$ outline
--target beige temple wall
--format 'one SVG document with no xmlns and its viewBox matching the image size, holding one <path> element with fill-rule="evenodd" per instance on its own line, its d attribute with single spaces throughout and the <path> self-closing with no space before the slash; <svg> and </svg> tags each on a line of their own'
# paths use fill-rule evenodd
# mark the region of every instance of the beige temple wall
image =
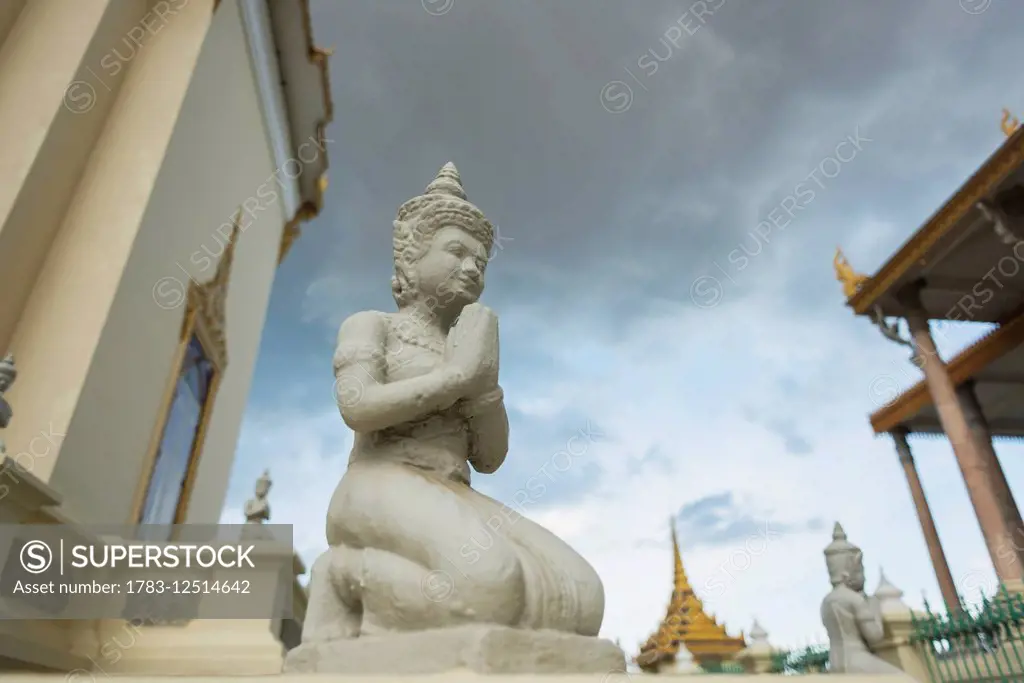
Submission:
<svg viewBox="0 0 1024 683">
<path fill-rule="evenodd" d="M 179 281 L 187 289 L 189 275 L 202 283 L 212 278 L 226 239 L 222 236 L 240 204 L 251 198 L 275 170 L 236 0 L 224 0 L 214 17 L 109 318 L 49 483 L 65 496 L 65 511 L 80 522 L 123 523 L 132 515 L 151 438 L 161 413 L 185 310 L 184 304 L 169 309 L 170 300 L 154 301 L 154 287 L 164 278 L 160 292 L 171 292 Z M 252 218 L 246 216 L 235 250 L 226 309 L 228 367 L 217 393 L 186 518 L 190 523 L 218 522 L 222 507 L 276 267 L 280 237 L 285 215 L 279 200 Z"/>
<path fill-rule="evenodd" d="M 0 49 L 14 25 L 18 16 L 25 4 L 27 0 L 6 0 L 0 4 Z"/>
<path fill-rule="evenodd" d="M 0 50 L 0 90 L 14 79 L 31 92 L 32 98 L 12 90 L 0 93 L 0 144 L 6 158 L 0 169 L 0 289 L 5 293 L 0 312 L 0 349 L 8 349 L 19 318 L 87 162 L 118 93 L 126 68 L 117 69 L 111 58 L 114 47 L 129 55 L 121 40 L 146 15 L 148 0 L 86 0 L 61 12 L 69 30 L 79 29 L 78 46 L 68 45 L 48 31 L 62 33 L 52 26 L 53 17 L 39 10 L 55 0 L 39 0 L 35 13 L 12 11 L 5 0 L 0 15 L 0 35 L 8 34 Z M 26 48 L 30 36 L 42 44 Z M 52 82 L 38 82 L 43 74 L 52 75 Z M 19 23 L 17 40 L 8 33 Z M 68 90 L 68 82 L 79 84 Z M 11 6 L 24 4 L 14 0 Z"/>
</svg>

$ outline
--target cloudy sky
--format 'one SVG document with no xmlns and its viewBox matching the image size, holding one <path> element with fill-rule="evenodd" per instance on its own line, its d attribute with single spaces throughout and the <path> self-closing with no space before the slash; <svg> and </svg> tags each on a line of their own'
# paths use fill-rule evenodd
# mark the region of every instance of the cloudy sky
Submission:
<svg viewBox="0 0 1024 683">
<path fill-rule="evenodd" d="M 420 193 L 444 162 L 456 162 L 470 197 L 500 227 L 501 243 L 489 270 L 484 301 L 501 315 L 502 375 L 512 430 L 510 456 L 498 473 L 474 479 L 480 490 L 507 503 L 538 472 L 548 481 L 544 495 L 533 495 L 526 512 L 574 545 L 601 573 L 608 597 L 603 633 L 631 651 L 658 625 L 671 589 L 669 518 L 676 516 L 689 577 L 710 610 L 736 632 L 758 619 L 778 646 L 821 640 L 818 607 L 829 586 L 821 552 L 837 519 L 865 552 L 871 589 L 881 566 L 912 603 L 939 596 L 906 484 L 889 440 L 874 438 L 865 416 L 918 379 L 905 352 L 845 308 L 831 262 L 837 244 L 860 271 L 873 272 L 1004 139 L 998 124 L 1003 106 L 1024 112 L 1019 32 L 1024 4 L 989 0 L 887 0 L 687 1 L 408 0 L 387 2 L 313 0 L 317 41 L 336 50 L 330 64 L 336 120 L 330 129 L 331 181 L 324 214 L 307 228 L 279 272 L 224 517 L 236 520 L 260 470 L 271 469 L 273 521 L 295 525 L 297 546 L 310 562 L 324 548 L 323 521 L 328 498 L 345 468 L 352 439 L 332 400 L 331 353 L 339 321 L 361 309 L 391 310 L 391 222 L 401 201 Z M 969 595 L 991 579 L 990 565 L 951 451 L 943 440 L 912 442 L 954 574 Z M 1024 482 L 1024 448 L 998 445 L 1011 485 Z M 985 330 L 969 327 L 947 331 L 940 343 L 951 354 Z M 582 453 L 566 460 L 567 443 L 582 431 L 592 436 Z"/>
</svg>

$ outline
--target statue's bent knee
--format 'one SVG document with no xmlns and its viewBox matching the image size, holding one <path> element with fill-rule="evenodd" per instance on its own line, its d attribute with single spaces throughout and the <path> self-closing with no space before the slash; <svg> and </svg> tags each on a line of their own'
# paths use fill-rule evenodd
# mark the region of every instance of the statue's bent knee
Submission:
<svg viewBox="0 0 1024 683">
<path fill-rule="evenodd" d="M 478 562 L 459 566 L 449 572 L 454 588 L 454 594 L 462 609 L 472 611 L 467 615 L 479 620 L 508 625 L 517 624 L 525 608 L 526 601 L 523 565 L 509 546 L 497 543 L 486 553 L 482 553 Z"/>
</svg>

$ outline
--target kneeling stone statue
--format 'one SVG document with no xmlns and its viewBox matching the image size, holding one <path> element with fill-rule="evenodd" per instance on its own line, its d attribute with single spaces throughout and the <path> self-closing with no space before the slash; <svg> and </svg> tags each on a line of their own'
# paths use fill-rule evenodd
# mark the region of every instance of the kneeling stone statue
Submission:
<svg viewBox="0 0 1024 683">
<path fill-rule="evenodd" d="M 356 433 L 347 469 L 330 500 L 326 525 L 329 549 L 313 564 L 302 644 L 287 654 L 284 671 L 348 673 L 434 673 L 466 668 L 482 673 L 593 673 L 625 670 L 625 655 L 614 643 L 597 638 L 604 612 L 604 588 L 594 569 L 560 538 L 471 487 L 470 467 L 481 473 L 493 473 L 502 465 L 508 451 L 508 422 L 498 377 L 498 319 L 491 310 L 478 303 L 494 238 L 493 225 L 468 201 L 457 170 L 449 162 L 422 195 L 403 203 L 393 224 L 394 274 L 391 285 L 398 312 L 357 312 L 342 323 L 333 361 L 341 418 Z M 474 537 L 494 540 L 485 551 L 469 544 Z M 494 519 L 508 521 L 495 529 Z"/>
<path fill-rule="evenodd" d="M 841 525 L 837 521 L 833 531 L 833 540 L 824 551 L 831 584 L 834 588 L 824 599 L 821 608 L 821 617 L 830 642 L 830 673 L 883 674 L 902 674 L 908 682 L 915 680 L 901 670 L 878 657 L 871 650 L 884 639 L 883 623 L 879 599 L 864 592 L 865 576 L 862 550 L 848 541 Z"/>
</svg>

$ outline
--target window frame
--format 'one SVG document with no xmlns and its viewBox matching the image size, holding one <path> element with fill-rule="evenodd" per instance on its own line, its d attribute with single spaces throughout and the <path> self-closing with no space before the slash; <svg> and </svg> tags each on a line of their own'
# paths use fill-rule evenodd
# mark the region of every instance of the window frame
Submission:
<svg viewBox="0 0 1024 683">
<path fill-rule="evenodd" d="M 179 333 L 178 343 L 172 358 L 171 371 L 167 381 L 142 466 L 128 523 L 140 525 L 147 496 L 152 480 L 190 343 L 193 338 L 197 339 L 211 368 L 208 390 L 202 407 L 181 490 L 176 506 L 173 524 L 185 524 L 201 458 L 208 434 L 220 386 L 228 365 L 226 330 L 226 314 L 228 290 L 235 250 L 241 231 L 242 208 L 240 206 L 234 218 L 232 231 L 225 244 L 214 274 L 207 282 L 201 284 L 192 279 L 187 295 L 187 306 Z"/>
<path fill-rule="evenodd" d="M 160 407 L 158 422 L 154 430 L 144 463 L 132 511 L 132 523 L 141 525 L 146 500 L 153 478 L 186 359 L 189 345 L 193 337 L 197 340 L 206 360 L 211 366 L 209 385 L 200 412 L 172 524 L 183 524 L 187 516 L 188 508 L 211 419 L 223 371 L 214 354 L 210 352 L 211 344 L 209 334 L 200 318 L 198 307 L 189 306 L 172 362 L 172 368 Z"/>
</svg>

